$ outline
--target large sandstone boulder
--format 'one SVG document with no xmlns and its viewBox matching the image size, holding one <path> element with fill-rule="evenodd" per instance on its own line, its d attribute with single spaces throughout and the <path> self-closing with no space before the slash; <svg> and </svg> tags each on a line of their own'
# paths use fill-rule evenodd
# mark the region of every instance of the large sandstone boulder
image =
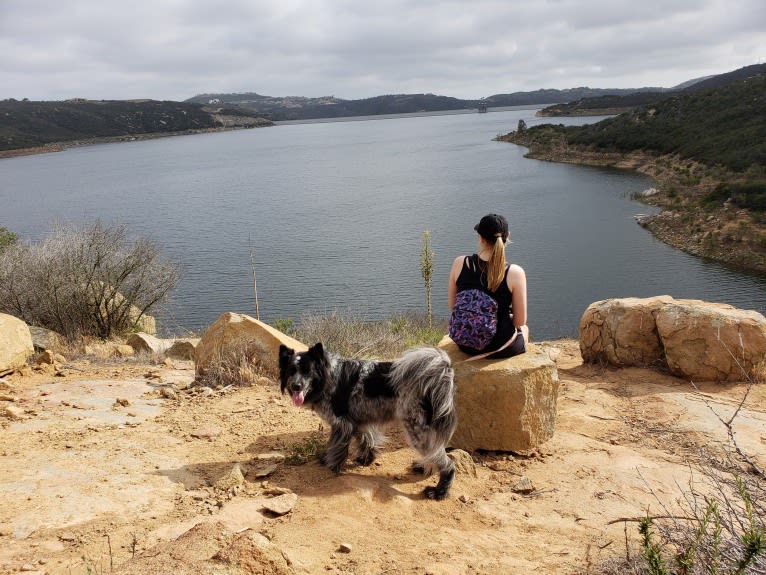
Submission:
<svg viewBox="0 0 766 575">
<path fill-rule="evenodd" d="M 674 300 L 670 295 L 642 299 L 634 298 L 611 299 L 594 302 L 584 312 L 579 325 L 579 338 L 581 354 L 584 361 L 592 363 L 605 363 L 616 366 L 651 366 L 663 360 L 663 349 L 657 330 L 655 317 L 663 305 Z"/>
<path fill-rule="evenodd" d="M 580 321 L 580 349 L 584 362 L 605 363 L 621 367 L 662 365 L 678 376 L 697 381 L 739 381 L 763 377 L 766 366 L 766 318 L 758 312 L 738 309 L 729 305 L 693 300 L 676 300 L 669 296 L 659 296 L 651 298 L 626 298 L 605 300 L 593 303 L 587 308 Z"/>
<path fill-rule="evenodd" d="M 695 300 L 677 300 L 663 306 L 656 317 L 657 329 L 664 346 L 667 365 L 671 372 L 678 376 L 696 381 L 708 380 L 721 381 L 741 381 L 762 376 L 761 371 L 766 364 L 766 318 L 756 311 L 739 309 L 726 304 L 718 304 Z"/>
<path fill-rule="evenodd" d="M 247 354 L 258 359 L 260 368 L 273 375 L 278 374 L 278 363 L 279 345 L 283 344 L 298 351 L 307 351 L 307 346 L 266 324 L 247 315 L 229 312 L 224 314 L 210 326 L 197 345 L 195 353 L 196 372 L 198 376 L 204 375 L 206 369 L 223 358 L 236 354 Z"/>
<path fill-rule="evenodd" d="M 438 345 L 450 355 L 455 373 L 458 425 L 449 445 L 470 452 L 478 449 L 517 452 L 535 448 L 552 437 L 555 430 L 559 384 L 557 368 L 546 351 L 530 343 L 526 353 L 512 358 L 500 360 L 480 360 L 464 362 L 468 357 L 446 336 Z"/>
<path fill-rule="evenodd" d="M 34 349 L 30 330 L 25 322 L 13 316 L 0 313 L 0 375 L 8 373 L 24 366 L 28 358 L 34 353 Z"/>
</svg>

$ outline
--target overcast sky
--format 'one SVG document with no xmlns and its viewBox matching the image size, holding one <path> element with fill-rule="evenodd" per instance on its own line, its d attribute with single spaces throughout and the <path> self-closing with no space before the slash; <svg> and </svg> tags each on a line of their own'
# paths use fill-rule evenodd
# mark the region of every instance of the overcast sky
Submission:
<svg viewBox="0 0 766 575">
<path fill-rule="evenodd" d="M 482 0 L 449 2 L 436 0 L 139 0 L 0 0 L 0 99 L 60 100 L 70 98 L 183 100 L 201 93 L 255 92 L 271 96 L 327 96 L 352 99 L 399 93 L 431 93 L 467 99 L 540 88 L 673 86 L 693 78 L 725 72 L 766 61 L 766 2 L 762 0 Z"/>
</svg>

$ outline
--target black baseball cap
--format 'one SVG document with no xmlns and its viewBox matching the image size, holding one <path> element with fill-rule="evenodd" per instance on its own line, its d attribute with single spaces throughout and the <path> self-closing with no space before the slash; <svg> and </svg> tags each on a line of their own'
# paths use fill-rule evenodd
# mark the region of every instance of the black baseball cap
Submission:
<svg viewBox="0 0 766 575">
<path fill-rule="evenodd" d="M 508 223 L 505 217 L 501 215 L 492 213 L 482 217 L 480 221 L 474 228 L 483 238 L 489 242 L 494 242 L 499 234 L 505 244 L 509 237 L 509 230 Z"/>
</svg>

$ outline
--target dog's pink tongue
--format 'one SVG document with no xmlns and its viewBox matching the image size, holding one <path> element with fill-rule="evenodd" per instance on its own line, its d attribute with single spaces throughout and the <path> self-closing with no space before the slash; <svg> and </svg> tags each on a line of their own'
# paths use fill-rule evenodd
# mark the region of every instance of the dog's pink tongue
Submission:
<svg viewBox="0 0 766 575">
<path fill-rule="evenodd" d="M 296 407 L 300 407 L 304 402 L 304 395 L 303 391 L 297 391 L 299 392 L 294 392 L 292 395 L 292 399 Z"/>
</svg>

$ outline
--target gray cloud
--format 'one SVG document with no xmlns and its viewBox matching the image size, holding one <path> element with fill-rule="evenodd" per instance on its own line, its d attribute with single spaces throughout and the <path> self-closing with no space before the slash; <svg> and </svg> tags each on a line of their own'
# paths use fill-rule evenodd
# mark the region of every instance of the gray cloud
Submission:
<svg viewBox="0 0 766 575">
<path fill-rule="evenodd" d="M 476 98 L 499 93 L 547 88 L 671 86 L 694 77 L 725 72 L 762 61 L 766 53 L 766 4 L 759 0 L 663 0 L 523 1 L 477 0 L 472 2 L 379 0 L 373 4 L 347 0 L 231 0 L 226 3 L 192 0 L 115 2 L 111 0 L 0 0 L 0 98 L 60 99 L 78 97 L 112 99 L 143 98 L 182 100 L 202 92 L 256 92 L 267 95 L 335 96 L 352 99 L 392 93 L 429 92 L 462 98 Z"/>
</svg>

